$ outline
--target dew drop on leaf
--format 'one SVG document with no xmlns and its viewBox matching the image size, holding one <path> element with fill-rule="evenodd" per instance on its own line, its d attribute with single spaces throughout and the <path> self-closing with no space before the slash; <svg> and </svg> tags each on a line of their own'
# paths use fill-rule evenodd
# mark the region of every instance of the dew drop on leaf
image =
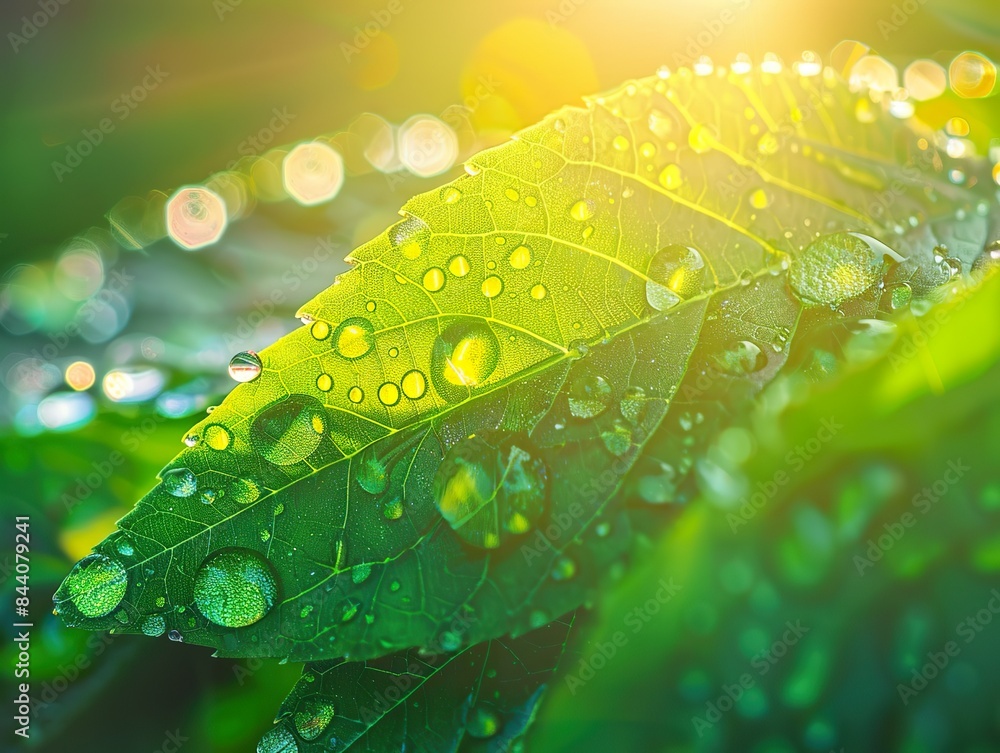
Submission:
<svg viewBox="0 0 1000 753">
<path fill-rule="evenodd" d="M 388 486 L 389 480 L 389 475 L 385 464 L 378 458 L 373 449 L 368 448 L 361 453 L 356 473 L 358 484 L 367 492 L 374 495 L 382 494 Z"/>
<path fill-rule="evenodd" d="M 53 596 L 57 612 L 61 612 L 61 605 L 68 601 L 80 615 L 89 618 L 102 617 L 111 613 L 121 602 L 124 597 L 128 582 L 127 573 L 122 564 L 102 554 L 91 554 L 78 562 Z"/>
<path fill-rule="evenodd" d="M 183 642 L 183 637 L 179 630 L 174 629 L 169 631 L 168 636 L 169 640 L 176 642 Z"/>
<path fill-rule="evenodd" d="M 228 368 L 229 374 L 236 382 L 245 383 L 255 380 L 260 374 L 262 369 L 262 364 L 260 359 L 256 352 L 249 350 L 238 353 L 232 357 Z"/>
<path fill-rule="evenodd" d="M 701 289 L 704 281 L 705 267 L 703 258 L 697 249 L 673 243 L 659 250 L 650 261 L 647 273 L 646 292 L 647 301 L 654 309 L 661 311 L 673 307 L 683 298 L 697 294 Z"/>
<path fill-rule="evenodd" d="M 165 472 L 162 476 L 162 483 L 163 487 L 170 495 L 180 498 L 187 498 L 194 494 L 197 489 L 197 479 L 194 473 L 186 468 L 177 468 Z"/>
<path fill-rule="evenodd" d="M 438 267 L 431 267 L 424 274 L 422 283 L 425 289 L 432 292 L 440 291 L 445 286 L 445 275 L 443 270 Z"/>
<path fill-rule="evenodd" d="M 205 441 L 210 448 L 217 451 L 222 451 L 227 449 L 231 442 L 232 437 L 228 429 L 218 424 L 209 425 L 205 430 Z"/>
<path fill-rule="evenodd" d="M 484 323 L 459 321 L 447 327 L 436 339 L 431 353 L 431 379 L 438 393 L 449 402 L 467 398 L 470 389 L 483 383 L 496 369 L 500 356 L 500 345 L 491 328 Z"/>
<path fill-rule="evenodd" d="M 307 698 L 299 702 L 294 717 L 296 731 L 302 738 L 308 741 L 314 740 L 320 736 L 329 724 L 333 717 L 335 712 L 334 706 L 327 701 L 315 698 Z"/>
<path fill-rule="evenodd" d="M 261 411 L 251 425 L 249 433 L 251 442 L 262 456 L 275 465 L 284 466 L 305 460 L 319 446 L 325 426 L 325 410 L 315 397 L 294 394 Z"/>
<path fill-rule="evenodd" d="M 435 504 L 447 522 L 464 541 L 475 546 L 490 549 L 499 547 L 508 537 L 529 532 L 545 511 L 548 489 L 548 472 L 544 462 L 525 437 L 488 430 L 466 438 L 450 449 L 438 469 L 434 479 Z"/>
<path fill-rule="evenodd" d="M 450 259 L 448 266 L 448 271 L 456 277 L 461 278 L 467 275 L 471 268 L 468 259 L 462 255 L 456 255 Z"/>
<path fill-rule="evenodd" d="M 668 190 L 678 190 L 683 184 L 683 175 L 680 167 L 675 164 L 667 164 L 660 173 L 658 179 L 660 184 Z"/>
<path fill-rule="evenodd" d="M 402 393 L 408 398 L 412 400 L 417 400 L 424 396 L 426 389 L 426 379 L 423 373 L 418 370 L 412 370 L 403 375 L 401 382 Z"/>
<path fill-rule="evenodd" d="M 422 220 L 411 216 L 398 223 L 389 231 L 389 237 L 392 244 L 405 259 L 416 260 L 422 253 L 430 238 L 430 230 Z"/>
<path fill-rule="evenodd" d="M 574 220 L 578 222 L 583 222 L 594 216 L 594 204 L 593 200 L 583 199 L 576 202 L 570 207 L 569 216 Z"/>
<path fill-rule="evenodd" d="M 524 244 L 516 248 L 511 254 L 509 258 L 510 266 L 515 269 L 523 269 L 529 266 L 532 260 L 532 253 L 530 248 Z"/>
<path fill-rule="evenodd" d="M 478 739 L 487 739 L 496 735 L 500 729 L 500 722 L 498 717 L 493 710 L 479 703 L 469 711 L 466 723 L 466 730 L 471 737 Z"/>
<path fill-rule="evenodd" d="M 211 622 L 222 627 L 242 627 L 254 624 L 267 615 L 277 599 L 277 581 L 272 567 L 259 553 L 246 549 L 225 549 L 211 555 L 199 568 L 194 578 L 194 603 L 201 614 Z"/>
<path fill-rule="evenodd" d="M 166 629 L 166 625 L 164 617 L 159 615 L 151 615 L 142 622 L 141 629 L 146 636 L 157 637 L 163 634 Z"/>
<path fill-rule="evenodd" d="M 257 753 L 298 753 L 298 745 L 292 733 L 283 726 L 275 726 L 264 735 L 259 742 L 257 748 Z"/>
<path fill-rule="evenodd" d="M 482 294 L 488 298 L 494 298 L 502 292 L 503 288 L 503 281 L 498 276 L 491 276 L 486 278 L 482 284 Z"/>
<path fill-rule="evenodd" d="M 632 431 L 627 425 L 620 421 L 616 421 L 609 430 L 605 430 L 601 434 L 602 441 L 609 452 L 617 457 L 624 455 L 629 450 L 632 445 Z"/>
<path fill-rule="evenodd" d="M 257 500 L 260 494 L 259 487 L 254 481 L 247 479 L 237 479 L 231 486 L 227 495 L 235 502 L 239 504 L 249 504 Z"/>
<path fill-rule="evenodd" d="M 337 328 L 333 337 L 333 342 L 337 352 L 343 357 L 352 360 L 362 357 L 372 350 L 375 341 L 373 325 L 366 319 L 361 317 L 353 317 L 343 321 Z"/>
<path fill-rule="evenodd" d="M 602 376 L 585 371 L 575 378 L 569 387 L 568 400 L 570 411 L 574 417 L 585 419 L 596 417 L 605 411 L 610 403 L 612 396 L 612 387 Z"/>
<path fill-rule="evenodd" d="M 819 238 L 813 242 L 792 262 L 789 278 L 792 287 L 801 299 L 812 303 L 836 306 L 863 293 L 880 279 L 882 270 L 882 258 L 869 243 L 850 233 L 837 233 Z"/>
<path fill-rule="evenodd" d="M 754 342 L 747 340 L 740 340 L 715 357 L 715 361 L 719 369 L 728 375 L 740 376 L 757 372 L 766 366 L 767 358 L 761 348 Z"/>
</svg>

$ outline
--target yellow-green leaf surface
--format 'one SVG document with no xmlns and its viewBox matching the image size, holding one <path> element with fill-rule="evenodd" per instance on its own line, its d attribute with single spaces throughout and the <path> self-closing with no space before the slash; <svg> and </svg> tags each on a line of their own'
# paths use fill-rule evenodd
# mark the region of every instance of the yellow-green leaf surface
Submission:
<svg viewBox="0 0 1000 753">
<path fill-rule="evenodd" d="M 114 534 L 77 566 L 56 595 L 57 609 L 70 624 L 128 632 L 163 633 L 231 655 L 280 656 L 302 661 L 373 657 L 413 647 L 460 647 L 538 627 L 592 599 L 599 581 L 623 556 L 632 534 L 618 492 L 670 412 L 667 434 L 655 441 L 660 468 L 682 455 L 693 462 L 685 430 L 725 422 L 723 413 L 692 413 L 686 404 L 753 392 L 783 368 L 795 344 L 829 336 L 836 322 L 850 322 L 870 352 L 890 328 L 893 311 L 939 297 L 994 261 L 986 247 L 1000 235 L 988 169 L 980 160 L 948 158 L 930 131 L 893 116 L 833 75 L 716 71 L 704 76 L 684 70 L 631 82 L 578 108 L 566 108 L 466 164 L 466 176 L 406 203 L 401 221 L 351 254 L 356 266 L 301 310 L 306 325 L 270 346 L 236 370 L 245 382 L 190 432 L 189 443 Z M 819 371 L 850 353 L 815 349 Z M 671 484 L 661 484 L 652 501 L 669 501 Z M 463 629 L 442 634 L 458 618 Z"/>
</svg>

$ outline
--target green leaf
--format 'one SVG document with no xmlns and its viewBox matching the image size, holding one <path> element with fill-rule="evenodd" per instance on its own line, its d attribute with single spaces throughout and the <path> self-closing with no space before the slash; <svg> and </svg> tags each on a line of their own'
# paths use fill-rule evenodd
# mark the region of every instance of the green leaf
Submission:
<svg viewBox="0 0 1000 753">
<path fill-rule="evenodd" d="M 300 310 L 305 325 L 263 351 L 236 357 L 230 371 L 242 383 L 188 435 L 188 444 L 114 533 L 69 575 L 54 599 L 68 625 L 170 635 L 229 656 L 275 656 L 297 661 L 366 660 L 412 648 L 462 649 L 506 635 L 520 636 L 592 599 L 603 576 L 616 570 L 632 539 L 634 517 L 644 529 L 654 513 L 631 517 L 627 501 L 682 502 L 694 471 L 714 479 L 707 441 L 781 371 L 794 366 L 819 375 L 878 356 L 895 335 L 894 312 L 945 297 L 996 262 L 985 246 L 999 235 L 987 165 L 939 152 L 932 132 L 896 119 L 828 73 L 817 77 L 761 73 L 700 76 L 685 70 L 629 83 L 578 108 L 564 108 L 506 144 L 473 157 L 463 177 L 405 204 L 401 221 L 351 254 L 356 267 Z"/>
<path fill-rule="evenodd" d="M 533 719 L 544 687 L 549 683 L 564 652 L 573 618 L 559 620 L 516 639 L 495 639 L 448 654 L 413 650 L 365 662 L 330 661 L 306 664 L 302 676 L 278 712 L 277 725 L 264 736 L 258 749 L 263 753 L 283 751 L 363 751 L 446 750 L 467 753 L 511 750 Z"/>
</svg>

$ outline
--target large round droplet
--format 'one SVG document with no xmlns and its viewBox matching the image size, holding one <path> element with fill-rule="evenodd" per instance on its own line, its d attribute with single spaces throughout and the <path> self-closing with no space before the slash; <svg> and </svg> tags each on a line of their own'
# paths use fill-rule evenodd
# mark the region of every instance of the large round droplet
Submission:
<svg viewBox="0 0 1000 753">
<path fill-rule="evenodd" d="M 228 448 L 232 440 L 232 436 L 228 429 L 223 426 L 216 424 L 206 427 L 204 434 L 206 444 L 214 450 L 219 451 L 223 451 Z"/>
<path fill-rule="evenodd" d="M 464 541 L 475 546 L 489 549 L 496 548 L 512 536 L 524 534 L 534 527 L 545 511 L 548 489 L 548 471 L 536 449 L 523 436 L 494 431 L 485 431 L 462 440 L 448 451 L 434 478 L 434 497 L 437 508 L 452 528 Z"/>
<path fill-rule="evenodd" d="M 360 317 L 353 317 L 343 321 L 337 328 L 333 336 L 333 342 L 337 352 L 345 358 L 353 360 L 364 356 L 374 347 L 375 339 L 373 326 L 367 319 Z"/>
<path fill-rule="evenodd" d="M 385 464 L 372 449 L 367 449 L 362 452 L 357 466 L 356 477 L 359 484 L 365 491 L 378 496 L 387 488 L 389 480 L 389 473 Z"/>
<path fill-rule="evenodd" d="M 456 401 L 468 397 L 471 389 L 483 383 L 494 371 L 499 363 L 500 353 L 499 341 L 489 326 L 480 322 L 459 321 L 448 326 L 436 339 L 431 353 L 431 378 L 436 390 L 445 400 Z"/>
<path fill-rule="evenodd" d="M 250 429 L 250 439 L 258 453 L 274 464 L 284 466 L 305 460 L 318 446 L 326 429 L 326 417 L 324 408 L 317 399 L 306 395 L 292 395 L 287 398 L 264 409 L 254 420 Z"/>
<path fill-rule="evenodd" d="M 84 617 L 93 618 L 102 617 L 110 613 L 119 606 L 125 595 L 128 582 L 126 570 L 122 564 L 102 554 L 91 554 L 78 562 L 57 590 L 53 598 L 57 612 L 61 612 L 61 605 L 68 601 Z"/>
<path fill-rule="evenodd" d="M 496 735 L 499 731 L 501 726 L 499 718 L 493 709 L 483 704 L 478 704 L 469 711 L 466 721 L 466 730 L 470 737 L 477 739 L 488 739 Z"/>
<path fill-rule="evenodd" d="M 238 353 L 232 357 L 228 368 L 229 374 L 235 381 L 242 383 L 250 382 L 257 378 L 261 372 L 262 368 L 262 362 L 256 352 L 249 350 Z"/>
<path fill-rule="evenodd" d="M 219 626 L 233 628 L 248 626 L 258 622 L 270 611 L 277 597 L 277 581 L 272 567 L 259 553 L 245 549 L 226 549 L 212 554 L 196 572 L 194 584 L 194 602 L 200 613 L 207 619 Z"/>
<path fill-rule="evenodd" d="M 568 399 L 570 411 L 574 417 L 586 419 L 596 417 L 606 410 L 612 399 L 612 389 L 609 383 L 601 376 L 587 372 L 583 372 L 573 380 L 569 388 Z"/>
<path fill-rule="evenodd" d="M 414 260 L 420 256 L 429 242 L 431 234 L 428 225 L 418 218 L 410 216 L 388 230 L 388 234 L 391 243 L 405 259 Z"/>
<path fill-rule="evenodd" d="M 333 704 L 325 700 L 316 698 L 306 698 L 299 702 L 294 717 L 295 729 L 303 739 L 311 741 L 319 737 L 329 724 L 333 717 L 335 712 Z"/>
<path fill-rule="evenodd" d="M 298 745 L 292 732 L 283 726 L 275 726 L 264 735 L 259 742 L 257 748 L 257 753 L 298 753 Z"/>
<path fill-rule="evenodd" d="M 837 233 L 819 238 L 804 249 L 792 264 L 789 275 L 790 284 L 799 297 L 809 302 L 837 306 L 849 299 L 858 296 L 877 282 L 882 274 L 882 258 L 870 244 L 850 233 Z"/>
<path fill-rule="evenodd" d="M 193 472 L 186 468 L 178 468 L 167 471 L 162 474 L 162 484 L 164 489 L 174 497 L 183 498 L 191 497 L 197 490 L 197 478 Z"/>
<path fill-rule="evenodd" d="M 678 303 L 680 299 L 692 296 L 701 291 L 705 273 L 704 259 L 696 249 L 676 244 L 672 244 L 663 248 L 651 258 L 647 273 L 646 294 L 648 304 L 659 311 L 670 308 Z"/>
<path fill-rule="evenodd" d="M 426 393 L 426 380 L 422 372 L 418 370 L 411 370 L 404 375 L 401 381 L 401 385 L 403 393 L 406 397 L 412 400 L 420 399 Z"/>
<path fill-rule="evenodd" d="M 166 625 L 165 618 L 160 615 L 151 615 L 144 620 L 141 626 L 142 633 L 150 637 L 157 637 L 163 634 L 166 630 Z"/>
</svg>

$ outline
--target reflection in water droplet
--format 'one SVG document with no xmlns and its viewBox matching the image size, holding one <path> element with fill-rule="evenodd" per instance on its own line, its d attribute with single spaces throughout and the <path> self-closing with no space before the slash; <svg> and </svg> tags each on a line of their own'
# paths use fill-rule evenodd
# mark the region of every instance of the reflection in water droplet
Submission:
<svg viewBox="0 0 1000 753">
<path fill-rule="evenodd" d="M 449 450 L 438 469 L 434 481 L 435 503 L 442 516 L 465 542 L 484 548 L 496 548 L 512 535 L 521 535 L 531 530 L 544 512 L 547 500 L 548 471 L 537 451 L 523 436 L 494 431 L 486 431 L 464 439 Z"/>
<path fill-rule="evenodd" d="M 228 367 L 229 375 L 237 382 L 244 383 L 252 381 L 258 377 L 262 369 L 262 365 L 261 360 L 255 351 L 249 350 L 238 353 L 232 357 Z"/>
<path fill-rule="evenodd" d="M 511 254 L 509 258 L 510 266 L 515 269 L 523 269 L 529 266 L 532 260 L 532 254 L 531 250 L 528 246 L 522 245 L 516 248 Z"/>
<path fill-rule="evenodd" d="M 393 497 L 383 502 L 383 516 L 388 520 L 397 520 L 402 517 L 404 510 L 402 499 L 398 497 Z"/>
<path fill-rule="evenodd" d="M 353 317 L 343 321 L 337 328 L 333 337 L 334 346 L 340 355 L 348 359 L 357 359 L 367 354 L 374 347 L 375 339 L 373 326 L 367 319 L 360 317 Z"/>
<path fill-rule="evenodd" d="M 585 371 L 573 380 L 568 393 L 568 400 L 570 411 L 574 417 L 585 419 L 596 417 L 605 411 L 610 403 L 612 396 L 612 389 L 610 385 L 602 376 Z"/>
<path fill-rule="evenodd" d="M 174 629 L 169 631 L 168 636 L 169 640 L 176 642 L 183 642 L 183 637 L 179 630 Z"/>
<path fill-rule="evenodd" d="M 641 387 L 635 386 L 629 386 L 625 391 L 620 401 L 620 410 L 624 418 L 634 425 L 639 422 L 646 407 L 647 399 L 645 391 Z"/>
<path fill-rule="evenodd" d="M 259 454 L 274 464 L 284 466 L 303 461 L 313 453 L 319 445 L 325 428 L 325 409 L 316 398 L 306 395 L 293 394 L 261 411 L 254 419 L 249 432 L 251 442 Z"/>
<path fill-rule="evenodd" d="M 127 572 L 122 564 L 102 554 L 91 554 L 78 562 L 60 586 L 53 597 L 57 612 L 62 612 L 62 605 L 68 601 L 83 616 L 89 618 L 98 618 L 109 614 L 118 607 L 125 595 L 128 583 Z"/>
<path fill-rule="evenodd" d="M 493 298 L 499 295 L 503 289 L 503 281 L 498 276 L 490 276 L 485 279 L 482 285 L 482 294 L 488 298 Z"/>
<path fill-rule="evenodd" d="M 204 433 L 206 444 L 212 449 L 218 451 L 224 451 L 229 447 L 232 437 L 229 431 L 224 426 L 217 424 L 207 426 Z"/>
<path fill-rule="evenodd" d="M 882 257 L 871 245 L 855 235 L 847 233 L 837 233 L 819 238 L 804 249 L 798 257 L 793 260 L 789 275 L 790 284 L 801 299 L 814 303 L 837 306 L 849 299 L 858 296 L 877 282 L 882 274 Z"/>
<path fill-rule="evenodd" d="M 908 308 L 912 299 L 912 289 L 910 285 L 906 283 L 902 283 L 893 287 L 891 291 L 891 297 L 890 304 L 893 310 L 898 310 Z"/>
<path fill-rule="evenodd" d="M 456 255 L 449 261 L 448 270 L 453 275 L 460 278 L 466 276 L 469 272 L 471 268 L 469 263 L 466 257 L 462 255 Z"/>
<path fill-rule="evenodd" d="M 228 488 L 227 497 L 232 499 L 236 503 L 244 505 L 249 504 L 257 500 L 260 494 L 258 485 L 253 481 L 249 479 L 238 479 Z"/>
<path fill-rule="evenodd" d="M 435 341 L 431 357 L 431 380 L 439 394 L 448 401 L 455 401 L 467 398 L 470 389 L 483 383 L 493 372 L 499 363 L 500 345 L 495 335 L 488 325 L 477 321 L 468 322 L 458 321 L 448 326 Z"/>
<path fill-rule="evenodd" d="M 430 267 L 425 273 L 423 279 L 423 285 L 428 291 L 435 292 L 439 291 L 444 287 L 445 281 L 445 275 L 443 270 L 438 267 Z"/>
<path fill-rule="evenodd" d="M 407 398 L 414 400 L 421 398 L 425 394 L 426 388 L 426 379 L 422 372 L 418 370 L 412 370 L 404 375 L 401 381 L 401 385 L 403 393 Z"/>
<path fill-rule="evenodd" d="M 277 597 L 277 582 L 272 567 L 259 553 L 246 549 L 225 549 L 210 555 L 197 571 L 194 581 L 194 603 L 201 614 L 216 625 L 233 628 L 254 624 L 268 614 Z"/>
<path fill-rule="evenodd" d="M 440 193 L 440 197 L 443 202 L 447 204 L 454 204 L 461 200 L 463 194 L 458 189 L 452 186 L 445 186 Z"/>
<path fill-rule="evenodd" d="M 695 295 L 701 291 L 705 273 L 704 261 L 697 249 L 675 244 L 661 249 L 652 258 L 647 272 L 646 295 L 648 304 L 658 311 L 665 310 L 675 305 L 683 298 Z"/>
<path fill-rule="evenodd" d="M 162 484 L 164 489 L 170 494 L 175 497 L 182 498 L 187 498 L 194 494 L 197 489 L 197 479 L 194 473 L 186 468 L 177 468 L 165 472 L 162 476 Z"/>
</svg>

